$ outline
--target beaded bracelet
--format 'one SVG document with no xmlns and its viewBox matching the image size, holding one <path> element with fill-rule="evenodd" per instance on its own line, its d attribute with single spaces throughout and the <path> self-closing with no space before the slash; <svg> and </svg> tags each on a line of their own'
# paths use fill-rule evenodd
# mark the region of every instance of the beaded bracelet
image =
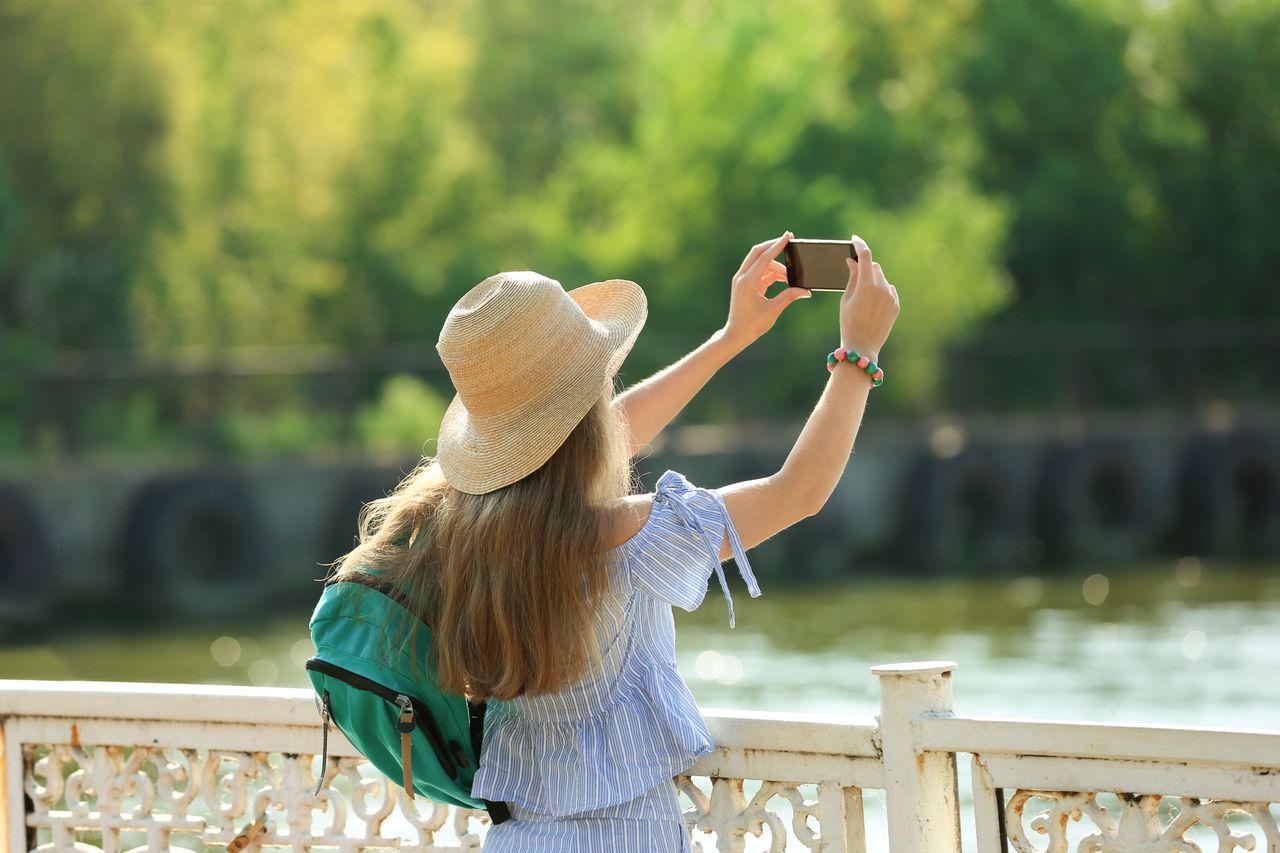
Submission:
<svg viewBox="0 0 1280 853">
<path fill-rule="evenodd" d="M 885 372 L 875 362 L 853 350 L 847 350 L 842 346 L 827 355 L 827 370 L 833 373 L 838 362 L 843 361 L 853 364 L 871 376 L 872 386 L 877 388 L 884 383 Z"/>
</svg>

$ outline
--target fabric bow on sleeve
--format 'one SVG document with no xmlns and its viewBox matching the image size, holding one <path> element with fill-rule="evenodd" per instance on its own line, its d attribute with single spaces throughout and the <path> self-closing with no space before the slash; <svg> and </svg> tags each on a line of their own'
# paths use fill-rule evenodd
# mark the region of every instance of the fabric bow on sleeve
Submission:
<svg viewBox="0 0 1280 853">
<path fill-rule="evenodd" d="M 671 500 L 668 494 L 659 489 L 654 500 L 666 502 L 685 522 L 690 528 L 698 532 L 706 543 L 721 587 L 728 606 L 730 627 L 735 627 L 734 604 L 720 557 L 720 539 L 707 532 L 698 514 L 690 505 L 679 499 Z M 733 557 L 751 597 L 759 597 L 761 592 L 735 527 L 729 514 L 722 495 L 713 490 L 701 489 L 715 500 L 723 517 Z"/>
</svg>

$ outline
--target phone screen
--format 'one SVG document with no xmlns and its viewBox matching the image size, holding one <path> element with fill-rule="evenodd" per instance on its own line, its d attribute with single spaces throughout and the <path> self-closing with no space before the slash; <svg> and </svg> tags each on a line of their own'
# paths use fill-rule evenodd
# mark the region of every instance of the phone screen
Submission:
<svg viewBox="0 0 1280 853">
<path fill-rule="evenodd" d="M 784 262 L 788 272 L 788 285 L 804 287 L 813 290 L 827 290 L 844 291 L 849 279 L 849 270 L 845 259 L 856 258 L 851 241 L 791 239 L 784 251 Z"/>
</svg>

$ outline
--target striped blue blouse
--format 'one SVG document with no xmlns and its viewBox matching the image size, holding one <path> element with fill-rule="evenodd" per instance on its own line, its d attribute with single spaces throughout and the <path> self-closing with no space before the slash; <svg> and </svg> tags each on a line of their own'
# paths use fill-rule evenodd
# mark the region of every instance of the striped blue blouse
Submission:
<svg viewBox="0 0 1280 853">
<path fill-rule="evenodd" d="M 643 528 L 620 546 L 615 594 L 606 598 L 596 625 L 603 656 L 601 669 L 558 693 L 490 702 L 486 716 L 484 745 L 472 795 L 511 803 L 514 820 L 492 828 L 486 848 L 529 821 L 574 817 L 577 831 L 610 832 L 609 819 L 629 818 L 624 832 L 639 832 L 633 821 L 668 821 L 680 819 L 671 779 L 715 748 L 692 696 L 676 668 L 673 605 L 692 612 L 703 600 L 713 571 L 728 603 L 730 626 L 734 623 L 732 599 L 719 554 L 725 537 L 752 598 L 761 593 L 720 493 L 692 485 L 682 474 L 668 469 L 657 481 L 653 506 Z M 572 849 L 557 828 L 541 826 L 559 840 L 546 849 Z M 646 850 L 684 848 L 650 845 Z"/>
</svg>

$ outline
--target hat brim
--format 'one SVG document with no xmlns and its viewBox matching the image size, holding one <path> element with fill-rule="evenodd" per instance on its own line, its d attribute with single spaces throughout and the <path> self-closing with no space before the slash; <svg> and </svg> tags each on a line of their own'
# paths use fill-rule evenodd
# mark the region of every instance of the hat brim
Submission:
<svg viewBox="0 0 1280 853">
<path fill-rule="evenodd" d="M 480 430 L 458 394 L 453 397 L 441 421 L 438 446 L 449 445 L 448 458 L 439 458 L 447 482 L 465 493 L 484 494 L 515 482 L 540 468 L 558 449 L 604 391 L 604 383 L 616 373 L 635 342 L 647 318 L 647 298 L 642 288 L 633 281 L 614 279 L 587 284 L 567 291 L 598 331 L 582 352 L 566 355 L 564 380 L 550 384 L 545 392 L 522 401 L 496 421 L 492 419 Z M 495 369 L 501 369 L 501 360 L 496 360 Z"/>
</svg>

